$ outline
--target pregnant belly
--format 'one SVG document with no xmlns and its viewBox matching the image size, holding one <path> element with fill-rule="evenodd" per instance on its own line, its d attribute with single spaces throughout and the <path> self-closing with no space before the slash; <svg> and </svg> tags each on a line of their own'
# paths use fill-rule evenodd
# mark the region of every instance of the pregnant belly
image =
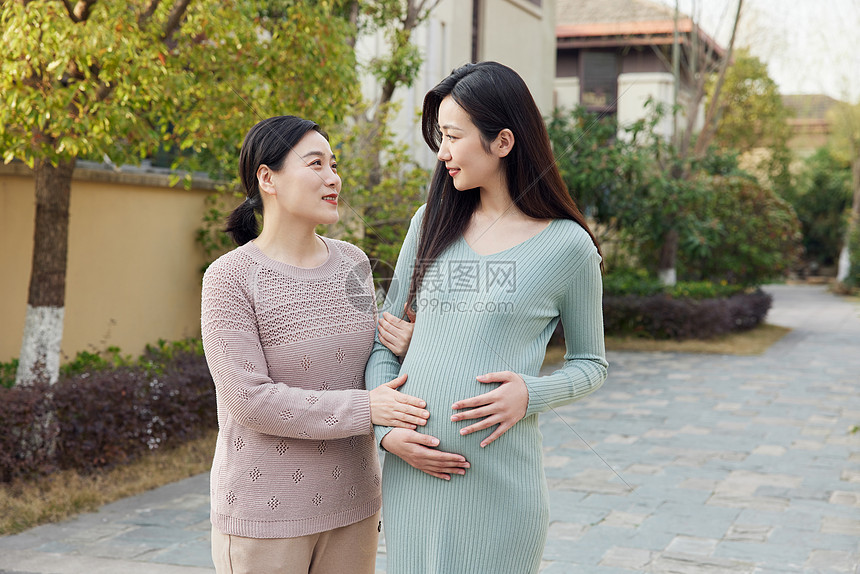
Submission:
<svg viewBox="0 0 860 574">
<path fill-rule="evenodd" d="M 480 442 L 495 430 L 495 426 L 462 436 L 460 430 L 481 420 L 477 418 L 454 422 L 450 418 L 456 411 L 451 408 L 453 402 L 484 394 L 496 388 L 500 385 L 480 383 L 475 379 L 475 375 L 491 371 L 487 369 L 477 373 L 468 373 L 443 365 L 413 365 L 405 361 L 401 373 L 408 373 L 407 382 L 400 390 L 410 395 L 418 397 L 426 401 L 430 417 L 424 427 L 418 427 L 418 431 L 440 439 L 439 449 L 464 455 L 471 462 L 500 447 L 502 442 L 506 444 L 506 451 L 513 449 L 519 457 L 532 458 L 540 454 L 540 436 L 535 417 L 519 422 L 487 448 L 480 448 Z"/>
</svg>

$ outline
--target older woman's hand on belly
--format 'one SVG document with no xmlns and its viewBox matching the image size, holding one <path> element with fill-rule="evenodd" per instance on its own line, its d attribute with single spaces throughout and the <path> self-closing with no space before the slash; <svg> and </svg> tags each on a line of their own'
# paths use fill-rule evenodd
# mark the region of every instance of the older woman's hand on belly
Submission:
<svg viewBox="0 0 860 574">
<path fill-rule="evenodd" d="M 450 480 L 450 474 L 458 474 L 463 475 L 470 465 L 462 455 L 436 450 L 439 440 L 435 437 L 399 427 L 388 432 L 381 442 L 381 446 L 390 453 L 396 455 L 415 468 L 432 476 L 446 480 Z"/>
<path fill-rule="evenodd" d="M 430 413 L 425 409 L 426 405 L 424 400 L 403 393 L 396 390 L 406 382 L 408 375 L 404 374 L 368 392 L 371 412 L 371 422 L 375 425 L 379 425 L 415 429 L 419 425 L 425 425 Z"/>
</svg>

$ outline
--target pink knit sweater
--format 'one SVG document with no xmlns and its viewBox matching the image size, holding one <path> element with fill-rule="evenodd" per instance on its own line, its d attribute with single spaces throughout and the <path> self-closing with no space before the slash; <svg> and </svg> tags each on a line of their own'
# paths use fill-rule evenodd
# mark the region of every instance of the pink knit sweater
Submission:
<svg viewBox="0 0 860 574">
<path fill-rule="evenodd" d="M 380 507 L 380 469 L 372 433 L 368 392 L 364 388 L 364 368 L 373 343 L 376 315 L 369 262 L 363 252 L 348 243 L 324 238 L 330 255 L 324 264 L 312 269 L 297 268 L 268 258 L 251 242 L 222 256 L 208 268 L 202 283 L 202 336 L 206 357 L 216 388 L 219 432 L 210 479 L 212 524 L 223 533 L 254 538 L 281 538 L 301 536 L 345 526 L 373 515 Z"/>
</svg>

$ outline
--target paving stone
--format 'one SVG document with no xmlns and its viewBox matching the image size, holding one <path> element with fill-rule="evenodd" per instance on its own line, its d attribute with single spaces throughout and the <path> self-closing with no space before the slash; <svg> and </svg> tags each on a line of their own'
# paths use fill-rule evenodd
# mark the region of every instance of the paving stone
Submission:
<svg viewBox="0 0 860 574">
<path fill-rule="evenodd" d="M 848 505 L 851 506 L 860 507 L 860 492 L 833 491 L 828 501 L 832 504 Z"/>
<path fill-rule="evenodd" d="M 805 545 L 797 545 L 784 547 L 773 544 L 737 541 L 723 541 L 719 542 L 714 552 L 714 556 L 752 562 L 773 567 L 783 565 L 787 563 L 802 564 L 808 557 L 812 549 Z"/>
<path fill-rule="evenodd" d="M 751 453 L 755 455 L 772 456 L 780 456 L 784 455 L 788 451 L 785 447 L 777 445 L 762 445 L 755 448 Z"/>
<path fill-rule="evenodd" d="M 649 566 L 649 572 L 655 574 L 752 574 L 755 569 L 754 563 L 728 559 L 723 559 L 676 553 L 666 553 L 655 558 Z"/>
<path fill-rule="evenodd" d="M 860 483 L 860 470 L 846 469 L 841 474 L 840 479 L 847 482 L 856 483 Z"/>
<path fill-rule="evenodd" d="M 826 550 L 814 550 L 811 554 L 805 566 L 815 571 L 847 573 L 854 574 L 857 572 L 857 567 L 860 562 L 860 555 L 850 552 Z"/>
<path fill-rule="evenodd" d="M 624 474 L 655 475 L 663 474 L 665 471 L 662 466 L 636 463 L 624 468 Z"/>
<path fill-rule="evenodd" d="M 639 436 L 613 434 L 606 437 L 603 441 L 603 443 L 614 444 L 619 444 L 628 445 L 633 444 L 639 440 Z"/>
<path fill-rule="evenodd" d="M 569 464 L 572 458 L 565 456 L 544 456 L 544 468 L 562 468 Z"/>
<path fill-rule="evenodd" d="M 756 525 L 733 523 L 723 539 L 728 541 L 751 542 L 766 542 L 770 534 L 773 530 L 773 527 L 761 525 Z"/>
<path fill-rule="evenodd" d="M 651 561 L 655 553 L 650 551 L 634 548 L 612 547 L 604 555 L 599 565 L 604 566 L 618 567 L 630 570 L 640 570 L 647 566 Z"/>
<path fill-rule="evenodd" d="M 727 494 L 715 494 L 708 499 L 707 504 L 710 505 L 731 508 L 753 508 L 759 510 L 781 510 L 786 508 L 790 505 L 790 500 L 786 498 L 756 496 Z"/>
<path fill-rule="evenodd" d="M 846 534 L 860 537 L 860 520 L 846 518 L 842 517 L 824 516 L 821 523 L 821 532 L 825 533 L 842 534 Z"/>
<path fill-rule="evenodd" d="M 719 480 L 706 478 L 689 478 L 679 484 L 679 488 L 691 489 L 696 490 L 701 490 L 709 492 L 713 492 L 716 487 L 720 482 Z"/>
<path fill-rule="evenodd" d="M 550 522 L 548 533 L 548 539 L 557 540 L 578 540 L 590 527 L 590 525 L 557 521 Z"/>
<path fill-rule="evenodd" d="M 729 526 L 735 522 L 739 511 L 735 509 L 711 507 L 698 507 L 675 503 L 666 503 L 645 520 L 639 528 L 643 530 L 652 529 L 660 531 L 693 537 L 718 539 L 728 530 Z"/>
<path fill-rule="evenodd" d="M 790 448 L 798 450 L 820 450 L 825 446 L 822 442 L 810 440 L 797 440 L 793 441 Z"/>
<path fill-rule="evenodd" d="M 803 436 L 818 437 L 828 437 L 832 434 L 832 430 L 825 428 L 809 426 L 802 427 L 801 433 Z"/>
<path fill-rule="evenodd" d="M 614 510 L 601 522 L 601 526 L 612 526 L 626 528 L 637 528 L 650 515 L 646 514 L 639 514 Z"/>
<path fill-rule="evenodd" d="M 693 537 L 691 536 L 676 536 L 666 548 L 666 552 L 676 554 L 681 554 L 701 556 L 711 556 L 720 540 L 714 539 Z"/>
</svg>

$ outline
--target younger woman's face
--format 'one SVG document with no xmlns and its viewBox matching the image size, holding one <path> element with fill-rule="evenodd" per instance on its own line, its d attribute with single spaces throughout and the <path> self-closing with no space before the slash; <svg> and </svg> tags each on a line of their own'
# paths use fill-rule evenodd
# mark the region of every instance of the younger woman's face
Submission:
<svg viewBox="0 0 860 574">
<path fill-rule="evenodd" d="M 465 190 L 484 187 L 498 183 L 501 176 L 501 162 L 498 156 L 486 151 L 479 129 L 473 124 L 469 114 L 449 95 L 440 102 L 438 116 L 439 128 L 443 137 L 437 155 L 439 160 L 444 162 L 457 190 Z"/>
<path fill-rule="evenodd" d="M 258 171 L 262 191 L 274 199 L 282 214 L 304 221 L 313 225 L 337 223 L 338 219 L 337 204 L 342 182 L 337 172 L 337 163 L 328 141 L 318 131 L 310 130 L 288 153 L 281 170 L 264 172 L 262 168 Z"/>
</svg>

